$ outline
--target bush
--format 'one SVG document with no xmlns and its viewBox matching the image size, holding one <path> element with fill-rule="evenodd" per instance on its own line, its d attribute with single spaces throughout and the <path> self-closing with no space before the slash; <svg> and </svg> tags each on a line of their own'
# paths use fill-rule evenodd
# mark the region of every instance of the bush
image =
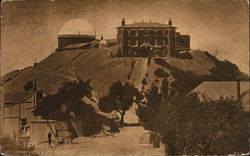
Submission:
<svg viewBox="0 0 250 156">
<path fill-rule="evenodd" d="M 147 101 L 144 105 L 139 107 L 137 111 L 140 120 L 143 124 L 144 128 L 160 134 L 163 138 L 163 142 L 166 146 L 166 153 L 170 155 L 223 155 L 237 152 L 240 153 L 244 153 L 248 152 L 248 140 L 249 136 L 248 125 L 248 115 L 243 110 L 240 102 L 230 98 L 215 100 L 205 97 L 204 96 L 202 101 L 199 96 L 195 93 L 183 96 L 169 97 L 167 101 L 163 99 L 163 94 L 158 92 L 158 88 L 154 87 L 145 94 Z"/>
<path fill-rule="evenodd" d="M 159 58 L 155 58 L 156 65 L 157 64 L 158 64 L 167 69 L 169 69 L 171 70 L 171 74 L 175 79 L 175 81 L 171 84 L 173 88 L 174 91 L 179 93 L 183 95 L 189 92 L 197 86 L 203 81 L 205 80 L 209 80 L 210 78 L 210 76 L 202 75 L 198 75 L 194 73 L 191 71 L 184 71 L 177 68 L 173 66 L 168 63 L 163 59 Z"/>
<path fill-rule="evenodd" d="M 221 81 L 230 81 L 235 80 L 235 79 L 238 75 L 242 81 L 249 81 L 249 76 L 240 71 L 236 64 L 234 64 L 227 60 L 223 61 L 218 60 L 215 56 L 213 56 L 206 51 L 205 54 L 216 66 L 211 71 L 212 73 L 211 78 L 212 80 Z"/>
<path fill-rule="evenodd" d="M 14 140 L 9 137 L 2 137 L 4 138 L 0 138 L 0 146 L 2 146 L 5 152 L 6 150 L 6 152 L 9 151 L 13 151 L 17 150 L 15 151 L 19 150 L 18 145 Z"/>
<path fill-rule="evenodd" d="M 28 142 L 23 142 L 17 143 L 16 141 L 9 137 L 2 137 L 4 138 L 0 138 L 0 146 L 2 146 L 3 150 L 4 151 L 0 151 L 0 153 L 3 152 L 7 154 L 15 155 L 18 154 L 18 155 L 22 153 L 24 155 L 34 154 L 34 146 L 30 146 L 26 143 Z"/>
<path fill-rule="evenodd" d="M 143 77 L 142 83 L 143 85 L 147 85 L 147 80 L 144 78 Z"/>
<path fill-rule="evenodd" d="M 157 79 L 154 80 L 155 83 L 159 83 L 160 81 Z"/>
<path fill-rule="evenodd" d="M 128 81 L 129 80 L 130 80 L 131 77 L 129 73 L 127 76 Z"/>
<path fill-rule="evenodd" d="M 193 59 L 193 56 L 188 52 L 184 53 L 177 53 L 176 56 L 177 58 L 182 59 Z"/>
<path fill-rule="evenodd" d="M 157 68 L 154 73 L 155 75 L 161 78 L 165 78 L 169 76 L 170 75 L 163 70 L 164 69 L 158 68 Z"/>
</svg>

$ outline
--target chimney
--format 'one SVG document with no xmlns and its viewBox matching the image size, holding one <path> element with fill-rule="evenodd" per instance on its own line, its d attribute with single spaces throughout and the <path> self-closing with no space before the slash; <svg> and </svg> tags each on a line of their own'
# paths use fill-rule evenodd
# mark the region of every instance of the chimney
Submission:
<svg viewBox="0 0 250 156">
<path fill-rule="evenodd" d="M 34 63 L 34 68 L 37 64 L 37 58 L 35 58 Z"/>
<path fill-rule="evenodd" d="M 237 98 L 239 101 L 240 97 L 240 77 L 238 75 L 236 78 L 237 92 Z"/>
<path fill-rule="evenodd" d="M 124 26 L 125 24 L 125 18 L 122 18 L 122 20 L 121 25 Z"/>
<path fill-rule="evenodd" d="M 168 25 L 172 26 L 172 22 L 171 17 L 168 22 Z"/>
</svg>

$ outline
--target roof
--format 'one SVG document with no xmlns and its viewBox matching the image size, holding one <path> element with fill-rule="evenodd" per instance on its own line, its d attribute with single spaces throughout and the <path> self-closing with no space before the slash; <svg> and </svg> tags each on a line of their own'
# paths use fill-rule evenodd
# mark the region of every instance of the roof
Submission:
<svg viewBox="0 0 250 156">
<path fill-rule="evenodd" d="M 128 24 L 127 24 L 123 26 L 117 27 L 120 28 L 129 28 L 133 27 L 133 28 L 137 27 L 148 28 L 156 28 L 154 27 L 160 28 L 158 27 L 165 28 L 178 28 L 170 25 L 169 25 L 157 22 L 134 22 L 136 23 Z"/>
<path fill-rule="evenodd" d="M 202 83 L 191 92 L 196 92 L 200 94 L 203 94 L 214 99 L 219 99 L 221 96 L 225 98 L 227 97 L 231 97 L 236 98 L 237 96 L 237 85 L 236 81 L 221 81 L 219 82 L 205 81 Z M 241 94 L 249 90 L 249 81 L 241 81 L 240 84 L 240 94 Z"/>
<path fill-rule="evenodd" d="M 24 100 L 25 99 L 33 95 L 32 94 L 31 92 L 26 92 L 24 93 L 10 93 L 4 94 L 4 102 L 7 103 L 17 103 Z"/>
<path fill-rule="evenodd" d="M 31 97 L 33 93 L 29 91 L 30 92 L 15 93 L 5 93 L 4 96 L 4 103 L 8 104 L 12 104 L 21 103 Z M 42 91 L 44 93 L 49 95 L 50 94 L 46 91 L 39 89 L 36 91 Z"/>
<path fill-rule="evenodd" d="M 58 35 L 58 38 L 88 38 L 95 39 L 95 36 L 93 35 L 77 34 L 65 34 L 61 35 Z"/>
<path fill-rule="evenodd" d="M 68 49 L 77 48 L 81 48 L 88 45 L 90 43 L 79 43 L 75 44 L 71 44 L 67 46 L 63 47 L 63 49 Z"/>
<path fill-rule="evenodd" d="M 190 50 L 192 49 L 182 46 L 176 46 L 176 50 L 181 51 L 185 51 Z"/>
</svg>

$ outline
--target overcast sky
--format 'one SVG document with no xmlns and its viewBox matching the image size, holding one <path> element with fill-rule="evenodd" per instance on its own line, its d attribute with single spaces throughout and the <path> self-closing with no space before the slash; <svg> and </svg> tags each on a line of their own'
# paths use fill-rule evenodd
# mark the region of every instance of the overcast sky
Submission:
<svg viewBox="0 0 250 156">
<path fill-rule="evenodd" d="M 1 28 L 1 74 L 17 69 L 21 69 L 34 64 L 35 57 L 38 62 L 45 58 L 52 53 L 57 46 L 57 36 L 63 24 L 72 19 L 83 19 L 88 21 L 93 27 L 96 32 L 97 38 L 104 35 L 104 38 L 116 38 L 116 31 L 115 27 L 120 26 L 121 18 L 125 17 L 128 24 L 135 21 L 148 20 L 157 21 L 166 23 L 169 18 L 173 20 L 173 25 L 177 26 L 179 31 L 183 34 L 189 34 L 191 37 L 191 48 L 207 50 L 213 54 L 231 61 L 239 66 L 242 71 L 248 73 L 249 69 L 249 65 L 248 61 L 249 55 L 249 18 L 247 0 L 125 0 L 53 0 L 25 0 L 27 1 L 3 2 L 1 11 L 2 15 Z"/>
</svg>

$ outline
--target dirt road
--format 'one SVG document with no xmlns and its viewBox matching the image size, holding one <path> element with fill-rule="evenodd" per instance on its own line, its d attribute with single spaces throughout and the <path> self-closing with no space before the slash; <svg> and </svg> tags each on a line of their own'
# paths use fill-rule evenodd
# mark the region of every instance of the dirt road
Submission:
<svg viewBox="0 0 250 156">
<path fill-rule="evenodd" d="M 122 128 L 120 133 L 113 135 L 115 136 L 95 137 L 80 137 L 74 140 L 75 141 L 71 144 L 60 145 L 52 148 L 44 148 L 41 154 L 43 156 L 80 156 L 164 156 L 164 149 L 162 144 L 160 148 L 153 148 L 152 145 L 144 144 L 139 144 L 139 137 L 143 134 L 147 132 L 143 127 L 139 126 L 137 127 L 128 127 Z"/>
</svg>

